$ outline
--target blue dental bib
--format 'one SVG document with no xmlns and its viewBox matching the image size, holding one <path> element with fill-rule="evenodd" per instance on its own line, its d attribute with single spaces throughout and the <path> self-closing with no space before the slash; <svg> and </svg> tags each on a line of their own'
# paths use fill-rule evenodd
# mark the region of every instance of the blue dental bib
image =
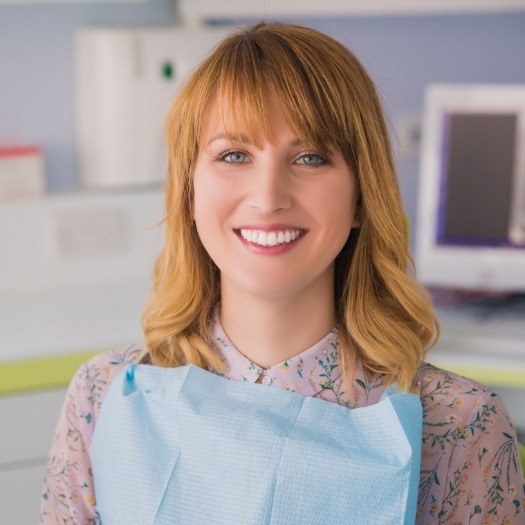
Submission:
<svg viewBox="0 0 525 525">
<path fill-rule="evenodd" d="M 422 408 L 418 395 L 398 392 L 393 386 L 387 389 L 377 404 L 355 409 L 265 385 L 232 381 L 192 365 L 170 368 L 130 364 L 114 379 L 103 402 L 90 449 L 97 509 L 103 525 L 308 525 L 323 523 L 330 525 L 413 525 L 415 521 L 419 478 L 422 424 Z"/>
</svg>

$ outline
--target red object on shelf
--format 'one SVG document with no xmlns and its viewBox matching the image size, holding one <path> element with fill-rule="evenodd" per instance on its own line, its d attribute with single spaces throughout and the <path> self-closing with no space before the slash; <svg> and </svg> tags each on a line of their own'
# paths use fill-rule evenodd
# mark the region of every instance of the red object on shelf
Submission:
<svg viewBox="0 0 525 525">
<path fill-rule="evenodd" d="M 0 146 L 0 158 L 7 157 L 28 156 L 37 155 L 42 155 L 42 149 L 38 146 L 16 146 L 4 147 Z"/>
<path fill-rule="evenodd" d="M 12 146 L 0 146 L 0 202 L 30 198 L 41 197 L 46 194 L 46 185 L 43 152 L 40 146 L 32 145 L 20 145 Z"/>
</svg>

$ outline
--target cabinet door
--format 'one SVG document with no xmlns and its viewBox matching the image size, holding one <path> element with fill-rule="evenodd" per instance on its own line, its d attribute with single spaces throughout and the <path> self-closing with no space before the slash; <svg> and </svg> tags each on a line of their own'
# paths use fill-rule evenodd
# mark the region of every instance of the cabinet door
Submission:
<svg viewBox="0 0 525 525">
<path fill-rule="evenodd" d="M 30 525 L 38 523 L 42 487 L 45 474 L 45 467 L 53 433 L 66 393 L 65 389 L 4 396 L 0 397 L 0 420 L 2 424 L 0 435 L 0 523 L 8 525 Z"/>
<path fill-rule="evenodd" d="M 0 498 L 1 520 L 2 524 L 17 525 L 31 525 L 39 523 L 41 493 L 45 471 L 45 463 L 42 459 L 41 464 L 37 464 L 33 466 L 14 470 L 0 471 Z"/>
<path fill-rule="evenodd" d="M 66 393 L 65 389 L 0 396 L 0 420 L 2 424 L 2 430 L 0 434 L 0 471 L 11 470 L 15 469 L 22 465 L 26 465 L 28 461 L 41 460 L 47 457 L 50 447 L 53 434 Z"/>
</svg>

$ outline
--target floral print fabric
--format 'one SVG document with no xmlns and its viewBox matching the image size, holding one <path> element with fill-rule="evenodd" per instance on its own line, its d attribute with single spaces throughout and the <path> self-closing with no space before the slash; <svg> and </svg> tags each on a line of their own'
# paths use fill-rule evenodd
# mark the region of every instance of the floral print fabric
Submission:
<svg viewBox="0 0 525 525">
<path fill-rule="evenodd" d="M 417 373 L 423 410 L 423 436 L 417 524 L 481 525 L 486 524 L 516 525 L 525 524 L 525 503 L 523 477 L 518 451 L 516 434 L 504 405 L 499 397 L 481 384 L 423 362 Z M 40 523 L 44 525 L 67 524 L 76 525 L 101 524 L 97 515 L 89 453 L 90 443 L 105 393 L 116 374 L 129 363 L 136 362 L 141 351 L 140 344 L 97 355 L 80 367 L 70 384 L 53 439 L 43 488 Z M 370 381 L 358 363 L 352 388 L 343 390 L 338 359 L 338 337 L 335 329 L 315 345 L 302 353 L 266 369 L 261 368 L 238 351 L 227 337 L 216 314 L 212 330 L 213 340 L 228 368 L 222 375 L 231 380 L 257 382 L 334 402 L 352 408 L 367 406 L 378 402 L 385 388 L 381 380 Z"/>
</svg>

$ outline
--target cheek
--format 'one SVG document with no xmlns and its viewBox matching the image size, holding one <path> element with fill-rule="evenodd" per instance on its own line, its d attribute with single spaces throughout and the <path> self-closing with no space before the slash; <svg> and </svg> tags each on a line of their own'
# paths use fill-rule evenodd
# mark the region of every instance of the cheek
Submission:
<svg viewBox="0 0 525 525">
<path fill-rule="evenodd" d="M 316 207 L 320 215 L 320 219 L 329 227 L 330 232 L 337 236 L 347 237 L 352 226 L 356 209 L 357 194 L 356 187 L 353 177 L 349 176 L 344 176 L 333 181 L 322 190 L 316 194 Z"/>
<path fill-rule="evenodd" d="M 213 186 L 209 186 L 204 191 L 198 191 L 196 187 L 194 198 L 194 215 L 197 226 L 206 229 L 213 229 L 221 227 L 227 220 L 230 208 L 228 200 L 226 196 L 222 196 L 220 192 L 214 190 Z"/>
<path fill-rule="evenodd" d="M 213 212 L 220 193 L 220 189 L 215 181 L 214 177 L 210 176 L 209 170 L 197 164 L 194 174 L 193 182 L 194 202 L 193 201 L 196 223 L 202 222 L 202 219 Z"/>
<path fill-rule="evenodd" d="M 193 180 L 194 188 L 193 207 L 195 224 L 201 241 L 208 252 L 210 251 L 209 240 L 212 237 L 210 229 L 216 223 L 213 219 L 213 208 L 212 203 L 213 189 L 202 172 L 197 168 L 195 171 Z"/>
<path fill-rule="evenodd" d="M 195 223 L 199 237 L 204 247 L 217 266 L 221 267 L 227 250 L 225 245 L 231 232 L 230 227 L 232 212 L 231 191 L 227 191 L 225 185 L 211 176 L 206 176 L 206 172 L 196 172 L 194 178 L 194 197 L 193 206 Z"/>
</svg>

